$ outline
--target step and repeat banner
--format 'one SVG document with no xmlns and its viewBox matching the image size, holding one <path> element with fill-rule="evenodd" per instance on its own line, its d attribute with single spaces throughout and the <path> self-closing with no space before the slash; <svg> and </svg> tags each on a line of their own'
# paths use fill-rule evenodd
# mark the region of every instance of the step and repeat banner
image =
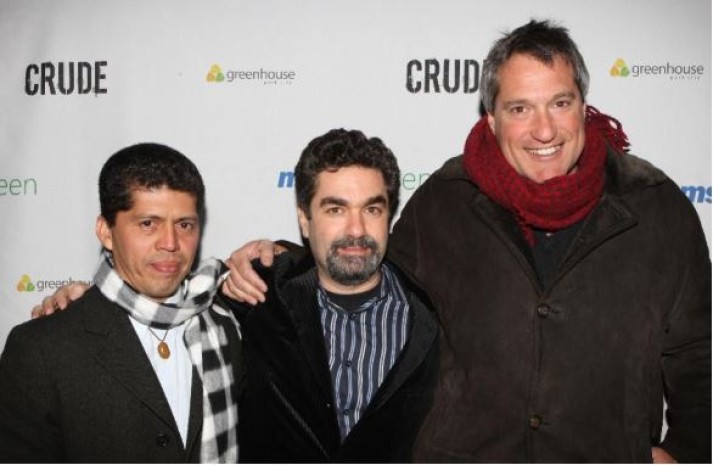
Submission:
<svg viewBox="0 0 713 465">
<path fill-rule="evenodd" d="M 199 2 L 192 1 L 0 0 L 0 349 L 13 326 L 29 318 L 30 308 L 65 282 L 91 281 L 100 249 L 93 230 L 98 210 L 97 177 L 105 158 L 126 145 L 150 141 L 168 144 L 189 156 L 200 168 L 207 186 L 208 217 L 202 255 L 223 258 L 247 240 L 265 237 L 299 240 L 294 203 L 292 170 L 307 141 L 335 127 L 358 129 L 383 139 L 401 161 L 403 202 L 443 161 L 461 152 L 467 133 L 479 116 L 479 80 L 484 56 L 499 35 L 532 19 L 550 18 L 569 28 L 587 62 L 591 77 L 589 103 L 619 119 L 630 137 L 633 152 L 665 170 L 694 204 L 711 239 L 711 0 L 601 0 L 594 2 L 504 0 L 500 1 L 334 0 L 242 0 Z"/>
</svg>

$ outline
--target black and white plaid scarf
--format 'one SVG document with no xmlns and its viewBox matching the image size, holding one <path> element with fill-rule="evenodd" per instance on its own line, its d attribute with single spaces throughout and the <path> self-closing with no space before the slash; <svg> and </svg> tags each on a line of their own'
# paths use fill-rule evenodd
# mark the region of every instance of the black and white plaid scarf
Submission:
<svg viewBox="0 0 713 465">
<path fill-rule="evenodd" d="M 218 286 L 221 264 L 216 258 L 203 260 L 196 272 L 187 277 L 179 293 L 179 302 L 175 304 L 164 304 L 156 302 L 134 291 L 114 270 L 111 254 L 105 251 L 94 279 L 97 286 L 104 296 L 121 306 L 134 318 L 144 324 L 162 328 L 169 328 L 187 322 L 184 339 L 190 358 L 200 377 L 203 388 L 203 420 L 201 444 L 201 463 L 236 463 L 238 456 L 237 431 L 237 409 L 232 362 L 227 350 L 228 340 L 224 327 L 214 321 L 209 310 Z M 230 317 L 239 332 L 238 323 L 230 312 L 214 305 L 211 309 L 221 315 Z"/>
</svg>

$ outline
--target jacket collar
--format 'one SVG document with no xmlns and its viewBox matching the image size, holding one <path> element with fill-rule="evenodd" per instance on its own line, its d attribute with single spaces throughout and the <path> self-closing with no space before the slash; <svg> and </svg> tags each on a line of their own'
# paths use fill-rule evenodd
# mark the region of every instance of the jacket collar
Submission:
<svg viewBox="0 0 713 465">
<path fill-rule="evenodd" d="M 564 257 L 558 276 L 553 281 L 552 285 L 594 249 L 611 238 L 636 225 L 638 221 L 637 217 L 628 207 L 621 196 L 630 191 L 659 184 L 668 179 L 662 172 L 647 162 L 632 155 L 615 153 L 610 151 L 607 156 L 606 169 L 606 185 L 599 203 L 584 221 L 581 228 Z M 504 246 L 511 251 L 535 288 L 541 287 L 534 268 L 534 261 L 530 248 L 525 241 L 512 214 L 489 199 L 477 188 L 470 202 L 472 210 L 503 240 Z M 444 168 L 444 177 L 455 180 L 469 181 L 459 157 L 448 162 Z"/>
</svg>

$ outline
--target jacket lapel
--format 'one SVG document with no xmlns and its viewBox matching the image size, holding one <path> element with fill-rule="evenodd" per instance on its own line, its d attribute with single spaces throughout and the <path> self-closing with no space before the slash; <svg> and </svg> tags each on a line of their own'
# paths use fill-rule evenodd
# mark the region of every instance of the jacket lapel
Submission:
<svg viewBox="0 0 713 465">
<path fill-rule="evenodd" d="M 117 382 L 122 385 L 178 435 L 178 429 L 158 379 L 125 312 L 119 307 L 104 297 L 97 288 L 93 288 L 91 297 L 95 302 L 90 302 L 90 310 L 85 313 L 85 331 L 95 337 L 88 338 L 90 347 L 97 362 L 113 375 Z"/>
<path fill-rule="evenodd" d="M 553 283 L 570 270 L 593 250 L 609 239 L 636 225 L 638 221 L 634 214 L 619 200 L 605 192 L 599 204 L 585 221 L 570 247 L 561 264 L 557 277 Z"/>
<path fill-rule="evenodd" d="M 380 387 L 361 418 L 360 423 L 369 416 L 380 409 L 409 378 L 416 369 L 420 367 L 429 350 L 431 350 L 438 331 L 437 321 L 434 314 L 419 300 L 411 293 L 409 293 L 410 316 L 408 340 L 395 364 Z"/>
<path fill-rule="evenodd" d="M 489 199 L 489 198 L 479 191 L 475 195 L 471 202 L 471 207 L 475 213 L 493 232 L 496 237 L 500 239 L 504 247 L 510 251 L 533 285 L 537 290 L 541 286 L 535 270 L 534 259 L 530 247 L 527 243 L 513 215 L 509 212 Z"/>
<path fill-rule="evenodd" d="M 186 440 L 186 448 L 189 459 L 194 455 L 193 450 L 200 447 L 200 432 L 202 431 L 203 417 L 203 395 L 202 384 L 199 375 L 194 367 L 192 371 L 192 382 L 190 404 L 190 410 L 187 437 Z"/>
<path fill-rule="evenodd" d="M 287 283 L 284 290 L 285 302 L 284 307 L 288 312 L 295 326 L 300 343 L 304 348 L 304 354 L 312 372 L 325 398 L 332 400 L 333 396 L 331 385 L 331 380 L 328 368 L 328 362 L 317 299 L 317 288 L 318 284 L 315 270 L 310 270 Z"/>
</svg>

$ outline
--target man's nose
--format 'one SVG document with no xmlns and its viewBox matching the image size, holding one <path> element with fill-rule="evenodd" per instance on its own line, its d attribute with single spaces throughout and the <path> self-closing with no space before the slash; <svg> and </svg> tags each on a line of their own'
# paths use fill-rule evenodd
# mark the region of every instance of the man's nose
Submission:
<svg viewBox="0 0 713 465">
<path fill-rule="evenodd" d="M 553 117 L 549 111 L 545 110 L 536 112 L 531 133 L 532 137 L 537 141 L 545 143 L 550 141 L 555 138 L 557 132 Z"/>
<path fill-rule="evenodd" d="M 348 218 L 347 233 L 354 237 L 360 237 L 364 235 L 365 231 L 365 224 L 363 214 L 360 212 L 351 212 Z"/>
<path fill-rule="evenodd" d="M 178 250 L 179 244 L 177 238 L 177 233 L 173 224 L 166 224 L 163 228 L 157 245 L 160 250 L 173 251 Z"/>
</svg>

